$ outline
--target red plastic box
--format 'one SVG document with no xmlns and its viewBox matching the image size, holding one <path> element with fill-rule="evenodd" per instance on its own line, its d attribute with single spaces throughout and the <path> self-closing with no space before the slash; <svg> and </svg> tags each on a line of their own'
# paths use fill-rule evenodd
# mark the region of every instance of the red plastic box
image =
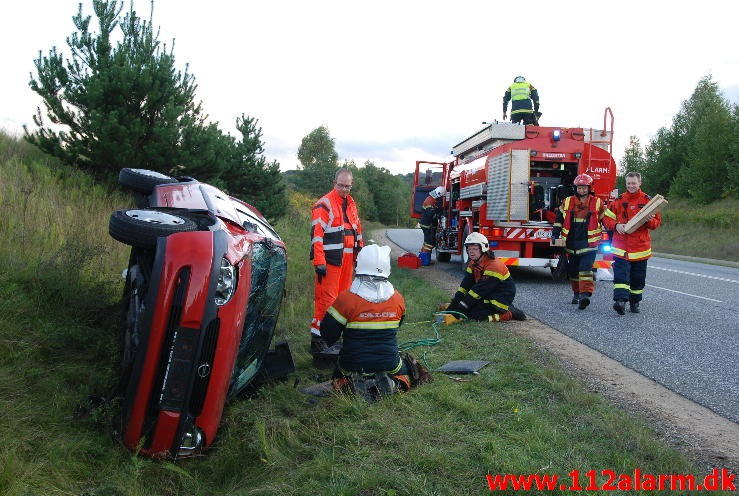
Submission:
<svg viewBox="0 0 739 496">
<path fill-rule="evenodd" d="M 410 253 L 405 253 L 398 258 L 398 266 L 403 268 L 416 269 L 421 268 L 421 261 L 417 255 Z"/>
</svg>

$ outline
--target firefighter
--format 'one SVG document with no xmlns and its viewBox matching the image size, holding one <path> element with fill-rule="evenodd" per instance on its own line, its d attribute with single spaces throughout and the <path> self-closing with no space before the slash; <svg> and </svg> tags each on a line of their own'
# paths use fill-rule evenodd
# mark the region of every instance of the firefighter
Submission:
<svg viewBox="0 0 739 496">
<path fill-rule="evenodd" d="M 438 204 L 438 199 L 442 197 L 446 192 L 444 187 L 440 186 L 429 192 L 422 205 L 423 212 L 419 223 L 423 233 L 424 241 L 421 249 L 421 253 L 431 253 L 436 244 L 436 235 L 438 224 L 438 218 L 440 211 Z"/>
<path fill-rule="evenodd" d="M 526 320 L 526 316 L 523 312 L 512 305 L 516 292 L 515 284 L 505 264 L 495 258 L 494 253 L 489 250 L 488 240 L 482 233 L 474 232 L 466 237 L 464 244 L 469 260 L 465 275 L 458 289 L 446 310 L 462 313 L 467 318 L 479 321 L 493 321 Z M 444 318 L 447 324 L 452 323 L 457 320 L 448 315 Z"/>
<path fill-rule="evenodd" d="M 539 99 L 538 92 L 534 86 L 525 80 L 524 76 L 517 76 L 506 91 L 503 98 L 503 120 L 507 119 L 507 112 L 508 102 L 511 101 L 511 122 L 515 123 L 519 123 L 523 121 L 523 125 L 532 124 L 537 124 L 537 120 L 535 114 L 539 113 Z"/>
<path fill-rule="evenodd" d="M 356 274 L 350 288 L 340 293 L 323 318 L 320 328 L 321 336 L 329 346 L 343 336 L 343 343 L 333 381 L 335 390 L 343 390 L 348 387 L 367 399 L 376 399 L 376 395 L 385 395 L 400 391 L 407 391 L 412 386 L 430 380 L 430 374 L 409 355 L 400 356 L 396 335 L 405 315 L 405 300 L 388 280 L 390 273 L 390 247 L 371 244 L 361 249 L 357 259 Z"/>
<path fill-rule="evenodd" d="M 625 178 L 627 192 L 619 196 L 613 204 L 613 210 L 616 216 L 615 232 L 612 242 L 612 252 L 615 258 L 613 263 L 614 281 L 614 301 L 613 308 L 620 315 L 625 315 L 625 302 L 629 301 L 629 310 L 634 313 L 640 313 L 639 305 L 644 291 L 648 259 L 651 257 L 651 240 L 649 231 L 659 228 L 662 216 L 658 213 L 650 215 L 647 222 L 630 234 L 625 233 L 625 225 L 634 216 L 649 202 L 650 196 L 641 191 L 641 174 L 634 172 L 629 172 Z"/>
<path fill-rule="evenodd" d="M 556 219 L 552 233 L 552 238 L 556 239 L 562 236 L 565 240 L 565 249 L 567 260 L 567 272 L 570 280 L 573 293 L 572 304 L 577 304 L 580 310 L 585 309 L 590 303 L 590 298 L 594 291 L 594 282 L 592 269 L 600 242 L 602 233 L 601 223 L 605 224 L 608 230 L 612 230 L 616 219 L 614 213 L 609 210 L 602 200 L 592 194 L 593 178 L 587 174 L 580 174 L 575 179 L 576 195 L 567 197 L 560 206 L 556 213 Z"/>
<path fill-rule="evenodd" d="M 351 171 L 345 168 L 340 168 L 335 175 L 334 188 L 315 203 L 312 209 L 311 244 L 310 256 L 315 272 L 314 299 L 314 312 L 311 324 L 311 352 L 314 356 L 328 348 L 320 338 L 320 323 L 327 309 L 333 302 L 339 293 L 349 288 L 351 284 L 356 257 L 363 244 L 362 229 L 356 205 L 350 194 L 353 178 Z"/>
</svg>

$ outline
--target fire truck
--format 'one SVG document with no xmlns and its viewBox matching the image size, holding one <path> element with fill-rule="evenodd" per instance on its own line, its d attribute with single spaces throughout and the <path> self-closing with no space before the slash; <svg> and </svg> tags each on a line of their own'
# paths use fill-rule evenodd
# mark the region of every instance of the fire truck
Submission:
<svg viewBox="0 0 739 496">
<path fill-rule="evenodd" d="M 452 148 L 453 161 L 447 162 L 416 161 L 411 206 L 411 216 L 420 219 L 423 201 L 431 190 L 440 185 L 446 188 L 446 196 L 442 198 L 442 210 L 437 231 L 437 261 L 450 262 L 452 254 L 461 255 L 464 268 L 467 262 L 467 255 L 462 243 L 470 232 L 480 232 L 486 236 L 497 258 L 510 266 L 549 267 L 554 275 L 563 249 L 550 244 L 556 209 L 567 196 L 574 194 L 573 181 L 578 174 L 587 173 L 594 178 L 593 192 L 607 203 L 617 196 L 616 184 L 616 163 L 612 156 L 613 114 L 610 108 L 605 108 L 602 129 L 549 127 L 502 122 L 484 123 L 485 127 Z M 605 232 L 593 269 L 611 267 L 610 245 Z"/>
</svg>

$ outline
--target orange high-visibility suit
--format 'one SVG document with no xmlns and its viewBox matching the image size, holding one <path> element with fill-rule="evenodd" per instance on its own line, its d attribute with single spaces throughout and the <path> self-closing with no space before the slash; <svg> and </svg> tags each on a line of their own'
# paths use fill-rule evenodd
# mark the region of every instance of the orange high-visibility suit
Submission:
<svg viewBox="0 0 739 496">
<path fill-rule="evenodd" d="M 342 198 L 336 190 L 332 190 L 316 202 L 312 208 L 311 249 L 310 256 L 313 266 L 326 265 L 327 276 L 315 276 L 314 303 L 314 312 L 311 324 L 311 333 L 320 337 L 320 322 L 326 311 L 341 291 L 347 290 L 351 286 L 356 258 L 359 251 L 364 245 L 361 226 L 356 205 L 352 197 Z"/>
</svg>

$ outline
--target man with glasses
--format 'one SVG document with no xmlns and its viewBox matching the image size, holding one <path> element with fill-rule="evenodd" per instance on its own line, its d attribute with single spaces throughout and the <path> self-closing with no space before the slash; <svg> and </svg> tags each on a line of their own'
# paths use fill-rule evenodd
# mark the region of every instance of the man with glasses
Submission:
<svg viewBox="0 0 739 496">
<path fill-rule="evenodd" d="M 315 272 L 314 301 L 314 312 L 311 324 L 311 353 L 315 356 L 326 351 L 327 347 L 320 334 L 320 324 L 326 311 L 334 301 L 340 292 L 347 290 L 352 284 L 354 268 L 357 255 L 364 244 L 362 237 L 362 229 L 356 205 L 350 194 L 353 178 L 350 169 L 340 168 L 335 175 L 334 188 L 315 203 L 312 209 L 311 242 L 310 258 Z M 320 360 L 314 360 L 315 365 L 319 365 Z"/>
</svg>

